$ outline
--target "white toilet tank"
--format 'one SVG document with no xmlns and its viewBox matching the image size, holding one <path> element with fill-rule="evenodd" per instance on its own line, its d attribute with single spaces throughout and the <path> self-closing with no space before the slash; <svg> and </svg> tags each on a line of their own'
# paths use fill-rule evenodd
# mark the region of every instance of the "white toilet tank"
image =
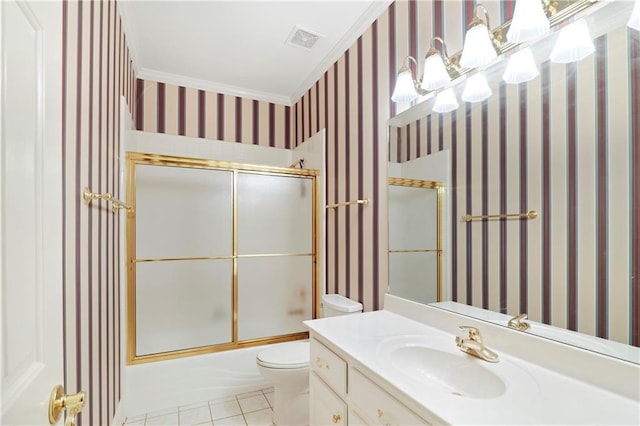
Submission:
<svg viewBox="0 0 640 426">
<path fill-rule="evenodd" d="M 338 294 L 326 294 L 322 296 L 323 317 L 330 317 L 362 312 L 363 308 L 362 304 Z"/>
</svg>

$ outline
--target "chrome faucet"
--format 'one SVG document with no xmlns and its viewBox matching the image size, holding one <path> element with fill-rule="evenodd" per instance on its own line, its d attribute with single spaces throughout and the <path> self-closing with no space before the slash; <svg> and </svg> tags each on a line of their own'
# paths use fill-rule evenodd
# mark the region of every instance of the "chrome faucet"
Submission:
<svg viewBox="0 0 640 426">
<path fill-rule="evenodd" d="M 526 313 L 523 313 L 519 315 L 512 318 L 508 321 L 508 327 L 514 329 L 522 331 L 526 331 L 530 326 L 529 323 L 525 322 L 525 321 L 528 317 Z"/>
<path fill-rule="evenodd" d="M 460 329 L 464 330 L 468 330 L 468 338 L 463 338 L 459 336 L 456 336 L 456 345 L 464 352 L 489 362 L 499 362 L 499 358 L 497 354 L 491 350 L 485 347 L 480 332 L 477 328 L 469 326 L 460 326 Z"/>
</svg>

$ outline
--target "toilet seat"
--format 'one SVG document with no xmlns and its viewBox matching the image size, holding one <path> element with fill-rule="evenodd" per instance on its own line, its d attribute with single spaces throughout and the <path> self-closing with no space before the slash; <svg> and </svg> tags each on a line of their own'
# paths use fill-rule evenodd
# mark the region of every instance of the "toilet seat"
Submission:
<svg viewBox="0 0 640 426">
<path fill-rule="evenodd" d="M 256 362 L 263 367 L 277 369 L 294 369 L 305 368 L 309 366 L 310 350 L 309 342 L 291 342 L 285 343 L 277 344 L 258 353 L 256 358 Z"/>
</svg>

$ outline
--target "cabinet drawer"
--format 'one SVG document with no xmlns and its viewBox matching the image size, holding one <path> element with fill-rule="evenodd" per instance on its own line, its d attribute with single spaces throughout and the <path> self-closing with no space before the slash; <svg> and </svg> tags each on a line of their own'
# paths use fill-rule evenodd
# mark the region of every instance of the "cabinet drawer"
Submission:
<svg viewBox="0 0 640 426">
<path fill-rule="evenodd" d="M 345 361 L 317 340 L 311 338 L 310 361 L 311 370 L 316 372 L 323 380 L 341 396 L 346 395 L 346 383 L 347 365 Z"/>
<path fill-rule="evenodd" d="M 370 424 L 395 425 L 415 425 L 428 424 L 426 421 L 417 415 L 357 370 L 352 367 L 349 371 L 349 395 L 352 402 L 365 417 L 365 420 Z"/>
<path fill-rule="evenodd" d="M 310 372 L 310 425 L 347 425 L 347 404 L 337 395 L 321 380 L 315 372 Z"/>
</svg>

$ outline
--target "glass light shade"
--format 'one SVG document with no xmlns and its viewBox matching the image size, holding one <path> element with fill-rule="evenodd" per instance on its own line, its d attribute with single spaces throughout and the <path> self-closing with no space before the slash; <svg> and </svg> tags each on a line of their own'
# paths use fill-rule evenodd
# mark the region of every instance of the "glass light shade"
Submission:
<svg viewBox="0 0 640 426">
<path fill-rule="evenodd" d="M 491 41 L 488 28 L 485 24 L 478 24 L 468 29 L 465 36 L 464 47 L 460 61 L 460 65 L 465 68 L 475 68 L 483 66 L 487 64 L 497 57 L 497 54 Z"/>
<path fill-rule="evenodd" d="M 627 24 L 627 26 L 636 30 L 640 31 L 640 0 L 636 0 L 634 6 L 634 7 L 629 20 Z"/>
<path fill-rule="evenodd" d="M 517 52 L 510 57 L 502 77 L 505 82 L 511 84 L 517 84 L 531 80 L 538 76 L 539 74 L 533 55 L 530 49 L 528 47 Z"/>
<path fill-rule="evenodd" d="M 452 111 L 458 109 L 459 105 L 455 96 L 453 89 L 449 88 L 439 93 L 436 98 L 433 110 L 439 113 L 444 113 Z"/>
<path fill-rule="evenodd" d="M 409 102 L 415 100 L 418 96 L 418 95 L 413 82 L 413 78 L 410 70 L 409 69 L 405 70 L 401 70 L 398 74 L 396 81 L 395 88 L 391 98 L 395 102 Z"/>
<path fill-rule="evenodd" d="M 474 103 L 484 101 L 492 95 L 492 92 L 483 73 L 476 73 L 467 79 L 461 98 L 465 102 Z"/>
<path fill-rule="evenodd" d="M 541 0 L 517 0 L 515 7 L 513 18 L 507 33 L 507 40 L 512 43 L 521 43 L 535 39 L 549 32 L 550 26 L 549 21 L 544 12 Z"/>
<path fill-rule="evenodd" d="M 422 84 L 422 88 L 425 90 L 432 91 L 445 87 L 451 80 L 451 78 L 447 71 L 442 58 L 439 53 L 427 55 L 424 64 L 424 72 Z"/>
<path fill-rule="evenodd" d="M 558 38 L 550 55 L 550 61 L 557 63 L 569 63 L 578 61 L 588 56 L 594 52 L 595 48 L 586 23 L 583 19 L 571 24 L 560 31 Z"/>
</svg>

